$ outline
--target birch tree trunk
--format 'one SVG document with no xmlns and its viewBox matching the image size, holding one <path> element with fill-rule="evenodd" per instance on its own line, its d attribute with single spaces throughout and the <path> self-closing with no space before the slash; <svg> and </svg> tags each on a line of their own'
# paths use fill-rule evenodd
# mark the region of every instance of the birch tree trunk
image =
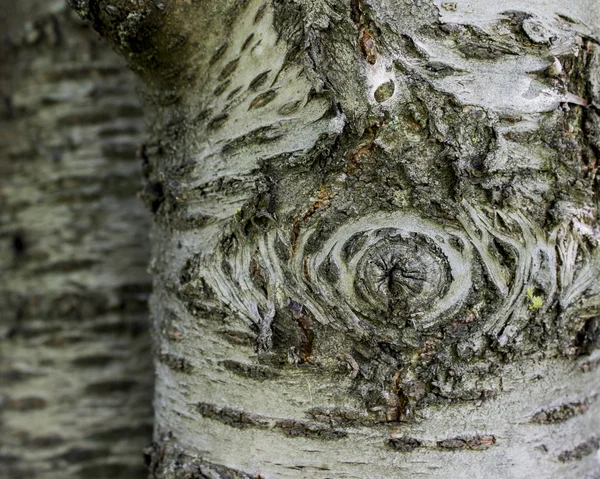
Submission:
<svg viewBox="0 0 600 479">
<path fill-rule="evenodd" d="M 155 428 L 150 470 L 154 478 L 484 478 L 599 478 L 600 302 L 597 155 L 600 147 L 598 21 L 597 3 L 537 0 L 530 2 L 391 0 L 103 1 L 71 0 L 78 13 L 115 44 L 144 83 L 144 99 L 151 138 L 144 148 L 145 198 L 154 214 L 151 305 L 156 354 Z"/>
<path fill-rule="evenodd" d="M 146 478 L 142 449 L 151 441 L 152 417 L 152 371 L 146 300 L 151 284 L 147 270 L 149 216 L 135 195 L 140 188 L 141 169 L 135 155 L 144 130 L 140 107 L 133 88 L 133 76 L 109 47 L 85 26 L 65 1 L 0 0 L 0 90 L 2 97 L 0 116 L 0 477 L 9 479 Z"/>
</svg>

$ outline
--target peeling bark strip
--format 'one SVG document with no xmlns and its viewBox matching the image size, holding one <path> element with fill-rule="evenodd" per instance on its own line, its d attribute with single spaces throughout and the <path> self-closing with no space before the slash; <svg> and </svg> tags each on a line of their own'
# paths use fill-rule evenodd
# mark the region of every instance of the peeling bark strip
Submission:
<svg viewBox="0 0 600 479">
<path fill-rule="evenodd" d="M 392 448 L 402 452 L 410 452 L 418 448 L 423 446 L 422 442 L 414 438 L 408 437 L 401 438 L 393 438 L 388 441 L 388 445 Z"/>
<path fill-rule="evenodd" d="M 531 420 L 536 423 L 542 424 L 562 422 L 574 417 L 585 413 L 589 408 L 589 401 L 583 401 L 581 402 L 577 402 L 565 404 L 541 411 L 534 415 Z"/>
<path fill-rule="evenodd" d="M 561 453 L 558 457 L 560 462 L 564 462 L 577 461 L 582 459 L 585 457 L 595 453 L 600 449 L 600 440 L 597 436 L 593 436 L 585 441 L 577 445 L 574 449 L 565 451 Z"/>
<path fill-rule="evenodd" d="M 463 437 L 442 440 L 437 442 L 438 447 L 446 449 L 459 449 L 482 450 L 487 449 L 495 444 L 496 440 L 494 436 L 488 435 L 483 436 Z"/>
<path fill-rule="evenodd" d="M 251 378 L 257 380 L 264 380 L 273 379 L 279 377 L 279 373 L 271 368 L 250 364 L 245 364 L 230 360 L 224 360 L 221 364 L 228 370 L 238 375 Z"/>
<path fill-rule="evenodd" d="M 151 440 L 153 375 L 147 319 L 147 302 L 151 281 L 145 270 L 149 255 L 146 239 L 150 219 L 134 196 L 139 188 L 140 167 L 135 154 L 142 137 L 142 112 L 134 91 L 135 80 L 109 46 L 101 42 L 62 1 L 3 0 L 0 11 L 0 197 L 0 477 L 8 479 L 144 478 L 148 475 L 141 460 L 141 450 Z"/>
<path fill-rule="evenodd" d="M 388 441 L 388 445 L 392 448 L 402 452 L 410 452 L 418 448 L 434 448 L 454 450 L 460 450 L 464 449 L 471 450 L 485 450 L 493 446 L 496 442 L 495 436 L 489 435 L 482 435 L 484 436 L 462 437 L 452 438 L 435 441 L 427 441 L 409 437 L 393 438 Z"/>
<path fill-rule="evenodd" d="M 317 423 L 311 422 L 291 420 L 280 420 L 229 408 L 221 408 L 211 404 L 202 403 L 197 406 L 198 410 L 202 416 L 219 421 L 233 427 L 244 428 L 251 427 L 261 429 L 280 429 L 286 436 L 293 437 L 304 437 L 322 439 L 337 439 L 346 437 L 347 433 L 344 431 L 327 427 Z"/>
<path fill-rule="evenodd" d="M 198 456 L 230 473 L 282 478 L 389 477 L 585 477 L 598 468 L 591 455 L 568 463 L 555 460 L 568 448 L 555 437 L 576 445 L 599 429 L 600 414 L 594 397 L 600 377 L 593 351 L 598 349 L 600 293 L 597 166 L 600 104 L 598 30 L 587 9 L 572 2 L 470 2 L 354 0 L 248 0 L 244 2 L 172 2 L 161 11 L 156 2 L 141 1 L 129 9 L 132 16 L 91 11 L 89 18 L 123 50 L 144 81 L 151 136 L 144 150 L 148 203 L 154 214 L 153 301 L 157 351 L 190 361 L 194 371 L 184 376 L 158 360 L 156 442 L 167 451 L 158 478 L 189 470 L 176 458 Z M 143 19 L 163 18 L 164 29 L 152 30 L 138 57 L 117 33 L 130 32 L 141 14 Z M 320 435 L 343 427 L 348 436 L 325 442 Z M 403 461 L 397 450 L 410 450 L 410 460 Z"/>
<path fill-rule="evenodd" d="M 190 374 L 193 370 L 193 366 L 185 358 L 176 356 L 168 353 L 161 353 L 158 357 L 159 361 L 165 364 L 171 369 L 175 371 L 179 371 L 186 374 Z"/>
<path fill-rule="evenodd" d="M 167 444 L 166 446 L 154 443 L 144 450 L 145 458 L 150 473 L 149 478 L 153 479 L 165 477 L 175 477 L 178 479 L 206 478 L 229 479 L 266 479 L 259 473 L 256 475 L 248 474 L 235 469 L 212 463 L 209 461 L 190 456 L 181 451 L 177 450 L 169 444 L 171 438 L 164 438 L 162 444 Z M 175 472 L 172 470 L 171 463 L 175 462 L 180 465 Z"/>
</svg>

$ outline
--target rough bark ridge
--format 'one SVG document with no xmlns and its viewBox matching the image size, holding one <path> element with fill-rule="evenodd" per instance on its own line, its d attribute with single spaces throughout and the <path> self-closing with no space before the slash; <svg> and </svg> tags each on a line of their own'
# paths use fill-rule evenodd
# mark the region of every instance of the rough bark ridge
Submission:
<svg viewBox="0 0 600 479">
<path fill-rule="evenodd" d="M 147 244 L 148 215 L 135 196 L 141 177 L 136 151 L 142 136 L 141 110 L 133 88 L 134 78 L 115 53 L 81 22 L 64 1 L 1 1 L 0 89 L 3 103 L 0 109 L 0 404 L 0 477 L 5 478 L 144 478 L 143 449 L 151 441 L 152 417 L 152 372 L 146 301 L 151 281 L 145 270 L 149 251 Z"/>
<path fill-rule="evenodd" d="M 146 201 L 155 214 L 152 269 L 155 278 L 152 305 L 157 353 L 156 424 L 152 470 L 155 477 L 389 478 L 394 477 L 598 477 L 599 406 L 596 400 L 600 377 L 598 354 L 600 267 L 597 166 L 600 129 L 598 13 L 582 2 L 452 2 L 365 0 L 280 0 L 247 2 L 141 2 L 127 15 L 127 3 L 107 3 L 75 1 L 75 8 L 112 39 L 144 81 L 152 138 L 144 150 L 147 167 Z M 153 32 L 135 46 L 118 31 L 133 36 L 141 24 Z"/>
</svg>

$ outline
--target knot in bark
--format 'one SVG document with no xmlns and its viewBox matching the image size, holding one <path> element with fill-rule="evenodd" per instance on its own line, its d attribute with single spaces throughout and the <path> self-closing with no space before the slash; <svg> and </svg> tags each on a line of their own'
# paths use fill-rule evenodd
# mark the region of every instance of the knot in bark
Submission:
<svg viewBox="0 0 600 479">
<path fill-rule="evenodd" d="M 386 312 L 403 321 L 407 315 L 416 314 L 430 310 L 435 300 L 445 295 L 451 280 L 450 269 L 447 261 L 442 252 L 436 246 L 433 240 L 416 233 L 406 234 L 385 230 L 378 233 L 378 241 L 368 249 L 358 263 L 355 287 L 357 296 L 381 313 Z"/>
</svg>

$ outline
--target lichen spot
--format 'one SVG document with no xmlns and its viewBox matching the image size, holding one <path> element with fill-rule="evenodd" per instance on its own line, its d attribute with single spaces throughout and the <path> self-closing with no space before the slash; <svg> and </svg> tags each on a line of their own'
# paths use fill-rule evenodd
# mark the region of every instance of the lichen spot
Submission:
<svg viewBox="0 0 600 479">
<path fill-rule="evenodd" d="M 374 95 L 375 100 L 379 103 L 382 103 L 391 98 L 394 93 L 395 89 L 395 85 L 393 80 L 386 81 L 388 82 L 383 83 L 375 90 Z"/>
</svg>

